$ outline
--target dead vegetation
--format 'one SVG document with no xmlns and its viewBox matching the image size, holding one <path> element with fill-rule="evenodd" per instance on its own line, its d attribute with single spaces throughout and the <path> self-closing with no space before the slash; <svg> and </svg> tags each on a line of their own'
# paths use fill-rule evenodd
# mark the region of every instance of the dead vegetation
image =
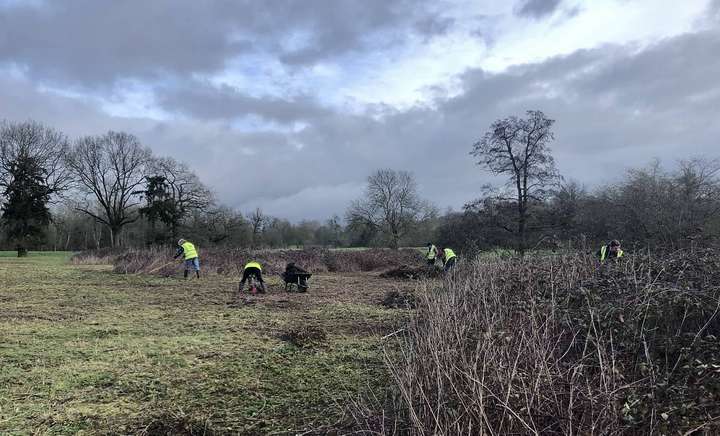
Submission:
<svg viewBox="0 0 720 436">
<path fill-rule="evenodd" d="M 415 308 L 417 304 L 417 299 L 413 293 L 406 292 L 402 292 L 395 290 L 386 293 L 381 303 L 384 306 L 388 308 L 399 308 L 408 309 Z"/>
<path fill-rule="evenodd" d="M 115 258 L 125 252 L 123 251 L 125 250 L 113 248 L 101 248 L 103 249 L 90 250 L 79 252 L 72 256 L 71 261 L 74 265 L 107 265 L 112 264 Z"/>
<path fill-rule="evenodd" d="M 556 256 L 540 258 L 478 261 L 443 283 L 440 289 L 427 290 L 419 295 L 417 312 L 402 335 L 395 336 L 387 349 L 387 363 L 394 383 L 390 393 L 378 393 L 375 407 L 356 407 L 354 416 L 367 430 L 405 434 L 717 434 L 720 430 L 720 253 L 712 250 L 630 255 L 624 262 L 600 267 L 594 258 L 581 255 Z"/>
<path fill-rule="evenodd" d="M 176 412 L 172 413 L 166 413 L 154 416 L 149 418 L 149 422 L 138 424 L 134 430 L 140 436 L 211 436 L 219 434 L 212 429 L 209 419 L 199 420 L 195 418 L 187 416 L 181 412 Z"/>
<path fill-rule="evenodd" d="M 443 270 L 435 267 L 402 265 L 398 267 L 384 272 L 379 277 L 391 279 L 412 280 L 435 278 L 443 277 Z"/>
<path fill-rule="evenodd" d="M 327 336 L 326 332 L 320 327 L 313 325 L 298 325 L 292 327 L 285 332 L 281 334 L 279 338 L 296 346 L 302 348 L 310 347 L 323 342 L 326 340 Z"/>
<path fill-rule="evenodd" d="M 393 250 L 385 249 L 352 250 L 348 251 L 321 249 L 293 250 L 265 250 L 251 251 L 246 249 L 200 248 L 201 268 L 206 272 L 222 275 L 237 275 L 248 261 L 257 259 L 263 266 L 263 271 L 267 274 L 279 274 L 284 270 L 287 263 L 293 262 L 314 273 L 323 272 L 367 272 L 387 269 L 404 265 L 422 262 L 422 256 L 419 251 L 412 249 Z M 181 261 L 173 259 L 174 249 L 169 248 L 131 249 L 121 253 L 113 252 L 85 252 L 75 256 L 72 261 L 77 264 L 104 261 L 113 265 L 115 273 L 136 273 L 169 276 L 177 274 Z"/>
</svg>

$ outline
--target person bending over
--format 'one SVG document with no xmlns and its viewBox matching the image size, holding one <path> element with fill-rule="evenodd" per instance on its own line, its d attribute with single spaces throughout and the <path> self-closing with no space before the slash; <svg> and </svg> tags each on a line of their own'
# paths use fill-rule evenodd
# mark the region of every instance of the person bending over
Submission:
<svg viewBox="0 0 720 436">
<path fill-rule="evenodd" d="M 446 272 L 454 268 L 457 260 L 457 257 L 452 249 L 448 248 L 441 248 L 440 251 L 439 256 L 443 263 L 445 273 Z"/>
<path fill-rule="evenodd" d="M 617 240 L 613 240 L 607 245 L 603 245 L 597 253 L 601 263 L 603 263 L 608 259 L 614 261 L 618 260 L 624 256 L 624 252 L 621 248 L 621 243 Z"/>
<path fill-rule="evenodd" d="M 262 267 L 260 263 L 256 261 L 251 261 L 246 264 L 243 271 L 243 275 L 241 280 L 239 284 L 239 292 L 242 292 L 246 281 L 252 276 L 258 283 L 258 291 L 264 293 L 265 289 L 264 282 L 262 276 Z"/>
</svg>

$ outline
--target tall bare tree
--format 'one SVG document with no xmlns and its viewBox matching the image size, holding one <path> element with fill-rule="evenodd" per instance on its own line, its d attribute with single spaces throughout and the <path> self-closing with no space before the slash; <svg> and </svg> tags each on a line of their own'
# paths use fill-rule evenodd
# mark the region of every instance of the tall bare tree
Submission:
<svg viewBox="0 0 720 436">
<path fill-rule="evenodd" d="M 252 248 L 258 248 L 263 231 L 265 227 L 268 223 L 268 217 L 264 214 L 260 208 L 256 208 L 254 211 L 247 215 L 247 218 L 250 224 L 252 231 L 252 241 L 251 239 Z"/>
<path fill-rule="evenodd" d="M 368 178 L 368 183 L 364 197 L 353 202 L 347 212 L 347 221 L 352 224 L 363 224 L 381 231 L 389 238 L 391 248 L 395 249 L 399 247 L 400 240 L 415 223 L 434 214 L 436 210 L 428 203 L 420 199 L 414 177 L 411 172 L 388 169 L 382 169 L 377 171 Z"/>
<path fill-rule="evenodd" d="M 109 229 L 111 246 L 118 246 L 121 242 L 120 236 L 124 226 L 137 220 L 139 216 L 136 206 L 140 205 L 137 190 L 144 183 L 147 166 L 151 158 L 151 151 L 142 145 L 136 137 L 127 133 L 111 131 L 101 136 L 90 136 L 78 139 L 69 155 L 68 164 L 72 168 L 81 188 L 90 199 L 95 200 L 97 208 L 92 208 L 89 203 L 78 205 L 77 209 L 104 224 Z"/>
<path fill-rule="evenodd" d="M 495 121 L 481 139 L 473 145 L 472 155 L 479 159 L 478 164 L 495 174 L 507 176 L 506 186 L 515 192 L 514 200 L 517 207 L 517 252 L 523 256 L 527 248 L 526 227 L 530 211 L 528 206 L 534 201 L 543 198 L 548 192 L 548 188 L 555 186 L 561 179 L 557 171 L 549 146 L 554 137 L 551 128 L 555 121 L 546 117 L 543 112 L 535 110 L 526 112 L 526 118 L 510 117 Z"/>
</svg>

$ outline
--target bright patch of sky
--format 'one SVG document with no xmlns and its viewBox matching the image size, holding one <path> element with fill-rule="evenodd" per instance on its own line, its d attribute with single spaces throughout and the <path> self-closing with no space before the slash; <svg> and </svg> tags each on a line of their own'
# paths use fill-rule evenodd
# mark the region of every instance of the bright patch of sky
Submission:
<svg viewBox="0 0 720 436">
<path fill-rule="evenodd" d="M 416 40 L 394 59 L 377 56 L 368 64 L 369 68 L 349 75 L 348 86 L 340 89 L 342 94 L 365 103 L 384 103 L 403 108 L 427 101 L 432 96 L 431 89 L 439 87 L 451 96 L 458 92 L 457 75 L 470 68 L 480 68 L 492 72 L 500 72 L 514 65 L 538 62 L 551 57 L 608 44 L 647 44 L 690 31 L 709 6 L 709 0 L 633 0 L 594 0 L 591 2 L 565 2 L 548 18 L 538 20 L 513 15 L 511 3 L 507 2 L 503 11 L 487 9 L 483 2 L 464 2 L 449 10 L 448 16 L 457 20 L 449 34 L 427 41 Z M 487 44 L 482 35 L 490 35 L 491 44 Z"/>
<path fill-rule="evenodd" d="M 541 18 L 521 17 L 512 13 L 517 6 L 511 2 L 488 3 L 471 0 L 437 2 L 435 6 L 437 18 L 449 20 L 447 31 L 432 36 L 414 35 L 400 45 L 384 44 L 379 41 L 389 35 L 368 36 L 378 40 L 377 49 L 349 53 L 306 66 L 289 66 L 280 61 L 272 51 L 264 51 L 260 44 L 254 53 L 227 60 L 224 71 L 201 78 L 217 86 L 228 85 L 254 97 L 271 96 L 280 98 L 301 94 L 313 96 L 322 104 L 350 112 L 363 112 L 367 105 L 382 104 L 401 110 L 417 105 L 430 104 L 438 96 L 453 96 L 461 92 L 458 76 L 468 69 L 479 68 L 492 72 L 500 72 L 514 65 L 536 62 L 552 57 L 607 44 L 635 44 L 640 46 L 693 30 L 710 4 L 710 0 L 620 0 L 564 1 L 551 15 Z M 144 116 L 153 119 L 166 119 L 170 116 L 155 105 L 151 86 L 133 82 L 128 84 L 103 101 L 102 107 L 108 114 L 125 117 Z M 312 42 L 312 35 L 305 29 L 287 35 L 279 44 L 285 49 L 302 49 Z M 256 122 L 251 122 L 252 131 L 263 127 Z"/>
<path fill-rule="evenodd" d="M 501 71 L 512 65 L 542 61 L 553 56 L 568 54 L 579 49 L 587 49 L 606 44 L 624 44 L 631 43 L 646 44 L 693 30 L 694 25 L 707 9 L 710 0 L 593 0 L 592 3 L 577 2 L 570 6 L 561 6 L 550 20 L 538 20 L 534 22 L 526 22 L 527 26 L 518 25 L 520 21 L 528 20 L 516 17 L 510 20 L 515 22 L 512 27 L 514 31 L 504 34 L 483 61 L 480 66 L 489 71 Z M 574 10 L 578 12 L 572 17 L 566 15 Z"/>
<path fill-rule="evenodd" d="M 140 116 L 150 119 L 159 121 L 171 119 L 171 115 L 159 107 L 156 103 L 152 85 L 135 80 L 130 80 L 118 85 L 115 92 L 108 98 L 103 99 L 100 106 L 104 112 L 112 116 L 118 117 L 131 118 Z"/>
</svg>

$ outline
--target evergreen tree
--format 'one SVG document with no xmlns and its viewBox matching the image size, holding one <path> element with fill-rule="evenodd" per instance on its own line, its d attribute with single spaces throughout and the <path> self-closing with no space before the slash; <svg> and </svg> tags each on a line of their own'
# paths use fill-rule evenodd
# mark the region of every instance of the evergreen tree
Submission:
<svg viewBox="0 0 720 436">
<path fill-rule="evenodd" d="M 50 199 L 51 190 L 45 182 L 46 174 L 35 158 L 26 156 L 19 156 L 9 167 L 10 183 L 7 184 L 4 195 L 7 201 L 2 207 L 2 223 L 10 240 L 15 244 L 19 258 L 27 255 L 28 245 L 41 243 L 45 236 L 45 231 L 50 222 L 51 216 L 47 205 Z"/>
<path fill-rule="evenodd" d="M 173 194 L 173 188 L 164 176 L 148 176 L 146 179 L 146 190 L 136 192 L 144 196 L 146 202 L 145 206 L 139 209 L 140 214 L 146 217 L 151 226 L 154 242 L 166 242 L 168 239 L 173 240 L 178 237 L 178 230 L 187 211 L 182 206 L 181 202 L 176 199 Z M 158 221 L 164 224 L 169 231 L 169 235 L 165 234 L 157 234 L 156 229 L 156 225 Z"/>
</svg>

